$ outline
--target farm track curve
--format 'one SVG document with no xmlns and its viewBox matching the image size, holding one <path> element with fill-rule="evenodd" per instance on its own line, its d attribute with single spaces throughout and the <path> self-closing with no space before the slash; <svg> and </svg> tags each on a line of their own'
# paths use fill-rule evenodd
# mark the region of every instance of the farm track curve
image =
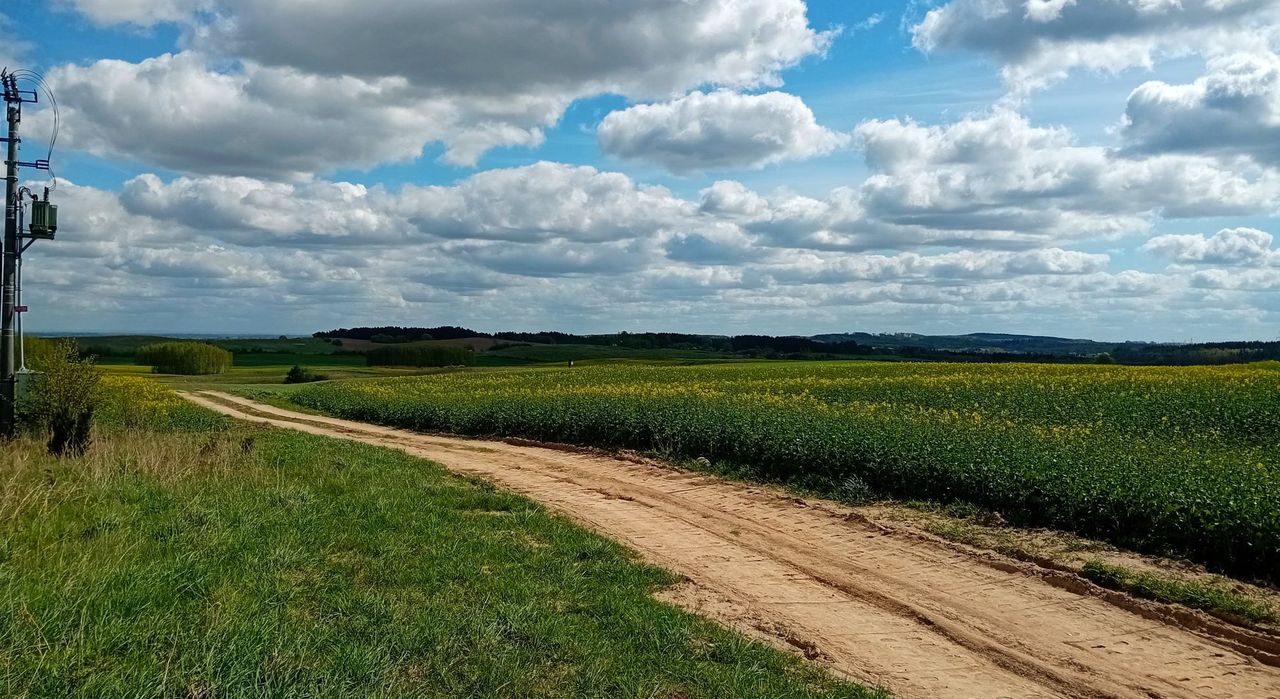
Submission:
<svg viewBox="0 0 1280 699">
<path fill-rule="evenodd" d="M 403 450 L 460 472 L 480 475 L 533 499 L 633 548 L 649 561 L 682 575 L 690 582 L 664 594 L 664 598 L 776 644 L 786 644 L 837 673 L 909 697 L 1280 697 L 1280 638 L 1229 626 L 1200 614 L 1131 599 L 1099 589 L 1072 575 L 957 546 L 912 530 L 885 527 L 818 501 L 798 500 L 772 488 L 748 485 L 635 460 L 527 444 L 426 434 L 286 410 L 228 394 L 206 391 L 182 394 L 195 403 L 239 419 Z"/>
</svg>

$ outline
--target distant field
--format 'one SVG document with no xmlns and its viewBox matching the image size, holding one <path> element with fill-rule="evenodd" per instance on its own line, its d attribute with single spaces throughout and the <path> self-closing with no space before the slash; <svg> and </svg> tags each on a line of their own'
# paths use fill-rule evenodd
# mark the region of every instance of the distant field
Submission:
<svg viewBox="0 0 1280 699">
<path fill-rule="evenodd" d="M 102 359 L 116 357 L 131 358 L 141 346 L 174 340 L 209 343 L 239 355 L 263 352 L 279 354 L 308 355 L 326 355 L 338 352 L 341 348 L 323 340 L 312 338 L 254 338 L 200 339 L 134 335 L 114 336 L 83 336 L 74 338 L 83 353 L 95 355 Z"/>
<path fill-rule="evenodd" d="M 348 352 L 328 341 L 311 338 L 235 338 L 184 340 L 211 344 L 233 352 L 233 367 L 223 374 L 189 377 L 159 374 L 153 377 L 163 382 L 190 386 L 280 383 L 291 366 L 300 365 L 331 378 L 345 378 L 401 375 L 415 372 L 368 368 L 363 354 Z M 76 339 L 82 353 L 95 356 L 97 363 L 109 373 L 120 375 L 149 374 L 150 367 L 135 365 L 135 355 L 138 349 L 146 345 L 174 340 L 170 338 L 154 336 L 87 336 Z"/>
<path fill-rule="evenodd" d="M 192 340 L 211 344 L 234 352 L 234 365 L 237 369 L 256 368 L 277 370 L 281 375 L 295 364 L 329 374 L 337 378 L 368 375 L 355 369 L 366 365 L 364 353 L 379 347 L 394 346 L 363 340 L 343 339 L 340 345 L 316 338 L 262 338 L 258 339 L 222 339 Z M 605 345 L 543 344 L 509 343 L 481 337 L 452 340 L 436 340 L 406 343 L 410 345 L 439 345 L 472 347 L 477 353 L 477 365 L 484 367 L 504 367 L 566 362 L 586 362 L 608 360 L 641 361 L 662 361 L 731 359 L 734 355 L 696 350 L 666 349 L 637 349 Z M 144 345 L 173 340 L 156 336 L 89 336 L 78 339 L 82 352 L 96 356 L 100 365 L 113 366 L 132 364 L 137 350 Z M 247 373 L 233 369 L 233 374 L 252 378 L 242 383 L 262 382 L 267 372 Z M 214 379 L 212 383 L 228 383 L 222 379 Z"/>
<path fill-rule="evenodd" d="M 681 458 L 707 457 L 723 468 L 754 478 L 791 482 L 853 500 L 879 495 L 966 503 L 998 511 L 1011 522 L 1073 531 L 1148 552 L 1187 557 L 1245 577 L 1280 579 L 1280 364 L 1185 368 L 829 362 L 791 363 L 756 362 L 697 366 L 593 366 L 499 371 L 312 385 L 290 394 L 295 403 L 345 417 L 421 429 L 483 435 L 509 435 L 597 446 L 656 450 Z"/>
<path fill-rule="evenodd" d="M 548 344 L 504 345 L 500 344 L 495 348 L 481 355 L 478 363 L 482 366 L 510 366 L 524 364 L 601 360 L 625 360 L 640 361 L 663 360 L 709 360 L 730 358 L 734 355 L 696 350 L 664 349 L 637 349 L 600 345 L 552 345 Z"/>
<path fill-rule="evenodd" d="M 0 512 L 0 693 L 6 697 L 652 697 L 859 698 L 874 694 L 656 599 L 651 595 L 674 582 L 672 575 L 638 561 L 626 550 L 525 499 L 394 450 L 234 423 L 180 399 L 152 381 L 114 377 L 107 380 L 108 404 L 100 410 L 94 447 L 82 458 L 55 459 L 33 438 L 0 445 L 5 485 Z"/>
</svg>

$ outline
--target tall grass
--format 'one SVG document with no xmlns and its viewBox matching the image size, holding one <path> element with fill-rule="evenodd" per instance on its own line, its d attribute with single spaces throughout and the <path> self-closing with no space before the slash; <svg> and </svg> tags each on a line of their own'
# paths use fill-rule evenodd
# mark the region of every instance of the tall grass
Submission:
<svg viewBox="0 0 1280 699">
<path fill-rule="evenodd" d="M 232 366 L 233 356 L 231 352 L 209 344 L 190 342 L 164 342 L 143 346 L 137 352 L 135 358 L 137 364 L 152 367 L 155 373 L 191 375 L 221 374 Z"/>
<path fill-rule="evenodd" d="M 455 366 L 471 366 L 475 364 L 475 353 L 469 348 L 461 347 L 426 345 L 392 345 L 374 349 L 367 353 L 368 366 L 434 367 Z"/>
</svg>

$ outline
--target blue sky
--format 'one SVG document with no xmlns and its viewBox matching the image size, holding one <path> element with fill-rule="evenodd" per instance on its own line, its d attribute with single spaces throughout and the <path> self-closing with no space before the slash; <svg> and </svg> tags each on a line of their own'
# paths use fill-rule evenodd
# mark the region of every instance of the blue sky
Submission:
<svg viewBox="0 0 1280 699">
<path fill-rule="evenodd" d="M 352 324 L 465 324 L 486 329 L 659 330 L 812 334 L 837 331 L 1022 332 L 1118 339 L 1273 339 L 1280 334 L 1280 258 L 1272 239 L 1280 191 L 1280 24 L 1274 3 L 1258 0 L 1165 4 L 1126 0 L 954 0 L 926 2 L 799 0 L 644 0 L 622 5 L 581 0 L 479 0 L 470 4 L 319 0 L 17 0 L 2 11 L 0 60 L 44 72 L 62 107 L 63 128 L 55 158 L 64 228 L 57 241 L 33 247 L 26 277 L 30 328 L 64 331 L 298 333 Z M 33 108 L 26 119 L 28 152 L 42 150 L 50 113 Z"/>
</svg>

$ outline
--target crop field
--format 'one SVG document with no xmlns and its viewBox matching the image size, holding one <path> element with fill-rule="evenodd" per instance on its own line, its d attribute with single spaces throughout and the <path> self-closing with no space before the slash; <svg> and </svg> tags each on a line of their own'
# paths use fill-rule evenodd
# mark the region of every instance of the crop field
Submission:
<svg viewBox="0 0 1280 699">
<path fill-rule="evenodd" d="M 297 404 L 344 417 L 418 429 L 477 435 L 505 435 L 604 447 L 649 450 L 680 458 L 706 458 L 719 469 L 750 478 L 789 483 L 852 501 L 888 497 L 965 503 L 996 511 L 1013 524 L 1051 527 L 1107 540 L 1145 552 L 1184 557 L 1242 577 L 1280 581 L 1280 363 L 1223 367 L 1153 368 L 1092 366 L 880 363 L 753 363 L 695 366 L 603 366 L 527 369 L 313 384 L 289 395 Z"/>
</svg>

